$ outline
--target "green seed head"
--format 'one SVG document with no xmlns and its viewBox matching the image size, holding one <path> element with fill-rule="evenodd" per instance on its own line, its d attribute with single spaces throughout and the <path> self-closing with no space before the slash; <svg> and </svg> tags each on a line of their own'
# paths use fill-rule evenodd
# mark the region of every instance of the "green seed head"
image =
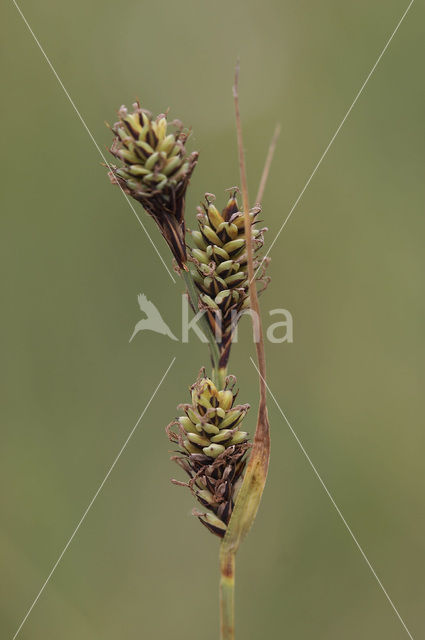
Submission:
<svg viewBox="0 0 425 640">
<path fill-rule="evenodd" d="M 234 331 L 241 314 L 244 310 L 249 308 L 249 281 L 247 269 L 246 241 L 245 237 L 244 214 L 240 211 L 237 199 L 237 189 L 231 195 L 224 209 L 220 212 L 212 201 L 212 194 L 206 194 L 205 201 L 198 209 L 198 230 L 191 231 L 195 247 L 188 250 L 194 267 L 192 274 L 199 292 L 200 305 L 207 310 L 207 318 L 215 335 L 219 337 L 220 363 L 223 367 L 227 365 Z M 256 206 L 250 212 L 253 241 L 253 250 L 255 255 L 263 247 L 265 229 L 256 229 L 260 207 Z M 264 273 L 268 260 L 262 264 L 257 280 L 264 288 L 269 282 Z M 261 261 L 256 255 L 253 268 L 257 271 Z M 221 330 L 217 334 L 217 325 Z"/>
<path fill-rule="evenodd" d="M 133 106 L 133 112 L 129 112 L 125 106 L 121 107 L 118 113 L 119 119 L 111 128 L 115 136 L 109 152 L 123 164 L 119 167 L 111 166 L 110 178 L 112 182 L 120 185 L 124 192 L 140 202 L 149 214 L 154 218 L 181 268 L 186 261 L 184 210 L 184 197 L 192 173 L 197 162 L 198 152 L 188 154 L 185 145 L 189 133 L 179 121 L 173 121 L 171 131 L 165 114 L 160 114 L 155 118 L 146 110 L 141 108 L 140 103 L 136 102 Z"/>
<path fill-rule="evenodd" d="M 188 474 L 190 478 L 189 487 L 202 505 L 211 511 L 207 514 L 196 514 L 204 525 L 214 533 L 223 537 L 233 509 L 237 489 L 245 466 L 244 457 L 249 447 L 248 440 L 248 433 L 239 429 L 250 405 L 234 405 L 237 392 L 234 388 L 236 381 L 233 376 L 227 377 L 225 389 L 218 389 L 211 379 L 205 376 L 205 371 L 201 370 L 199 377 L 191 389 L 191 403 L 180 406 L 186 413 L 166 429 L 171 441 L 180 444 L 181 454 L 173 458 Z M 170 429 L 173 425 L 177 425 L 178 431 Z"/>
</svg>

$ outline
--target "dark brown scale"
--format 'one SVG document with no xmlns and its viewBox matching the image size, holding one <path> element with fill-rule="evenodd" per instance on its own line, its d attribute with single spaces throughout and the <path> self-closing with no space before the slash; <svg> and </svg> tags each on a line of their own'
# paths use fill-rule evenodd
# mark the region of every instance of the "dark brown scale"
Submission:
<svg viewBox="0 0 425 640">
<path fill-rule="evenodd" d="M 147 133 L 148 142 L 152 147 L 153 149 L 154 147 L 154 150 L 158 143 L 158 139 L 155 133 L 152 128 L 149 128 L 148 135 Z"/>
<path fill-rule="evenodd" d="M 134 139 L 138 139 L 138 132 L 132 127 L 131 123 L 126 120 L 124 120 L 124 124 L 128 131 L 130 136 L 132 136 Z"/>
<path fill-rule="evenodd" d="M 149 158 L 151 154 L 149 152 L 135 144 L 134 146 L 136 154 L 144 161 L 148 159 Z"/>
<path fill-rule="evenodd" d="M 223 244 L 227 243 L 230 239 L 227 234 L 225 228 L 218 233 L 217 234 Z"/>
<path fill-rule="evenodd" d="M 135 143 L 134 147 L 134 151 L 139 158 L 143 161 L 145 161 L 150 155 L 148 152 L 137 145 Z"/>
<path fill-rule="evenodd" d="M 236 198 L 233 196 L 229 201 L 226 207 L 223 209 L 222 213 L 222 217 L 223 217 L 225 221 L 230 221 L 233 214 L 237 213 L 239 209 L 238 208 L 238 204 Z"/>
</svg>

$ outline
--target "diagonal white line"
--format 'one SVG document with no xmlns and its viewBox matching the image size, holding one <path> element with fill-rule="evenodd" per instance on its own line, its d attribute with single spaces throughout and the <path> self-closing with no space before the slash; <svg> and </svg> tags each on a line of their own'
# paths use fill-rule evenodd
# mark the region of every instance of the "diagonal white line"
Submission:
<svg viewBox="0 0 425 640">
<path fill-rule="evenodd" d="M 22 628 L 49 582 L 52 576 L 70 545 L 102 489 L 127 445 L 145 414 L 157 392 L 162 384 L 175 361 L 177 357 L 174 357 L 162 377 L 152 394 L 149 400 L 114 460 L 104 478 L 87 507 L 78 523 L 43 584 L 14 635 L 12 640 L 16 639 Z"/>
<path fill-rule="evenodd" d="M 105 156 L 87 125 L 81 114 L 59 76 L 50 60 L 17 3 L 16 0 L 12 0 L 12 1 L 24 22 L 45 59 L 77 115 L 86 131 L 109 170 L 111 171 L 111 167 Z M 122 188 L 120 184 L 118 184 L 122 193 L 138 221 L 148 238 L 154 249 L 168 273 L 173 282 L 176 283 L 176 281 L 161 255 L 158 249 L 127 195 Z"/>
<path fill-rule="evenodd" d="M 394 604 L 385 588 L 366 555 L 331 494 L 320 475 L 318 471 L 286 416 L 272 392 L 268 384 L 261 374 L 254 360 L 251 356 L 250 359 L 257 372 L 262 379 L 270 395 L 284 419 L 301 450 L 308 461 L 312 469 L 326 493 L 337 513 L 345 526 L 366 563 L 379 585 L 395 613 L 411 640 L 414 640 L 404 621 Z"/>
<path fill-rule="evenodd" d="M 380 61 L 398 30 L 411 7 L 414 1 L 415 0 L 411 0 L 388 40 L 366 78 L 355 97 L 351 105 L 343 118 L 308 179 L 293 205 L 287 216 L 272 242 L 267 252 L 263 258 L 253 278 L 254 279 L 257 275 L 263 262 L 269 255 L 273 247 L 301 199 L 333 143 L 347 119 L 358 100 Z"/>
</svg>

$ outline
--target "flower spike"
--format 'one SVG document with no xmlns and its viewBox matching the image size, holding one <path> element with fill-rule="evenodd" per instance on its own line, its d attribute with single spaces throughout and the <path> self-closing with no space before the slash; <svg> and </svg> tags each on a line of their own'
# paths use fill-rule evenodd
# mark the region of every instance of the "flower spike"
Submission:
<svg viewBox="0 0 425 640">
<path fill-rule="evenodd" d="M 187 153 L 185 145 L 189 133 L 178 120 L 173 122 L 174 128 L 173 132 L 169 132 L 166 114 L 160 114 L 155 118 L 146 110 L 141 108 L 140 103 L 136 101 L 133 105 L 133 112 L 129 112 L 125 106 L 121 107 L 118 113 L 119 119 L 111 128 L 115 136 L 109 152 L 123 164 L 119 167 L 112 165 L 109 175 L 112 183 L 120 185 L 124 192 L 139 202 L 154 219 L 171 250 L 180 268 L 184 268 L 187 258 L 185 239 L 185 221 L 184 216 L 185 196 L 192 172 L 197 164 L 198 152 Z"/>
</svg>

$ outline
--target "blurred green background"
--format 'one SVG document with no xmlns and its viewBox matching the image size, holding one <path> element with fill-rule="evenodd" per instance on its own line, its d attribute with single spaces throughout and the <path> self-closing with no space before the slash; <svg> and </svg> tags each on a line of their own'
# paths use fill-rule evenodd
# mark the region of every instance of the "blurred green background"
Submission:
<svg viewBox="0 0 425 640">
<path fill-rule="evenodd" d="M 11 1 L 1 6 L 2 152 L 2 408 L 0 570 L 2 639 L 13 635 L 173 356 L 177 360 L 19 635 L 22 640 L 217 639 L 218 542 L 191 517 L 192 496 L 168 482 L 180 472 L 169 461 L 169 444 L 163 431 L 208 355 L 195 337 L 188 346 L 145 332 L 127 342 L 140 313 L 136 297 L 141 291 L 154 301 L 175 333 L 180 334 L 181 282 L 173 284 L 120 192 L 109 184 L 97 151 Z M 424 171 L 423 4 L 416 1 L 273 249 L 270 273 L 274 281 L 262 299 L 265 322 L 270 309 L 283 306 L 294 315 L 294 344 L 267 345 L 270 386 L 416 640 L 424 636 L 424 436 L 423 237 Z M 167 108 L 194 128 L 191 146 L 202 153 L 187 199 L 188 225 L 205 190 L 224 202 L 224 190 L 239 182 L 231 89 L 235 59 L 241 56 L 241 98 L 250 185 L 254 195 L 274 123 L 281 122 L 282 132 L 263 206 L 270 244 L 406 7 L 407 0 L 343 2 L 306 0 L 139 2 L 22 0 L 21 8 L 101 148 L 111 141 L 103 120 L 114 121 L 116 108 L 137 98 L 156 113 Z M 271 399 L 272 451 L 269 480 L 257 522 L 239 553 L 237 571 L 237 637 L 340 640 L 377 639 L 396 640 L 408 637 Z M 246 319 L 230 367 L 238 377 L 241 401 L 253 404 L 248 425 L 253 428 L 257 399 L 256 373 L 248 359 L 253 349 Z M 140 211 L 166 262 L 171 258 L 152 221 Z"/>
</svg>

